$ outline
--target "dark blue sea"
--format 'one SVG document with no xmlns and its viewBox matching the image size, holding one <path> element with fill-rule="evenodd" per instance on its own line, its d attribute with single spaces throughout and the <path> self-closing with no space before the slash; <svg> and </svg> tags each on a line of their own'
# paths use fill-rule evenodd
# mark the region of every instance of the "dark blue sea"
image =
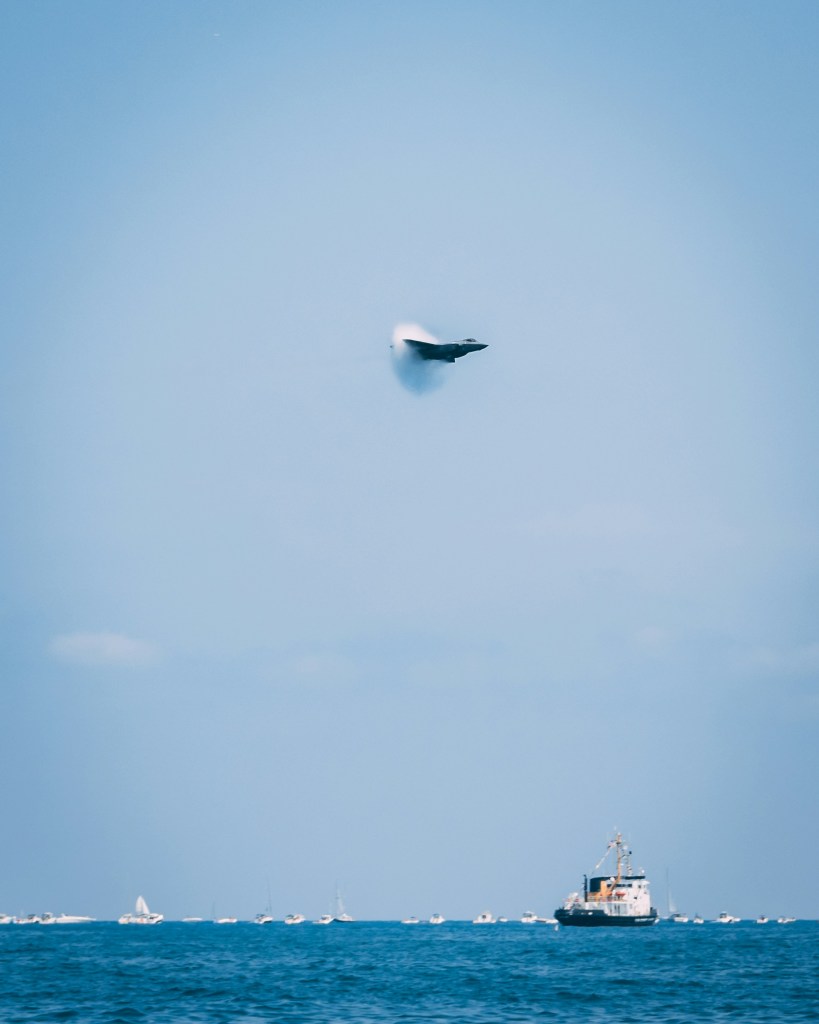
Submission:
<svg viewBox="0 0 819 1024">
<path fill-rule="evenodd" d="M 259 1022 L 520 1022 L 550 1020 L 586 1022 L 819 1021 L 819 922 L 695 926 L 666 923 L 638 930 L 592 930 L 511 924 L 477 927 L 463 922 L 439 926 L 366 923 L 328 926 L 162 924 L 151 928 L 104 924 L 0 927 L 0 1020 L 5 1024 L 72 1022 L 108 1024 L 255 1024 Z"/>
</svg>

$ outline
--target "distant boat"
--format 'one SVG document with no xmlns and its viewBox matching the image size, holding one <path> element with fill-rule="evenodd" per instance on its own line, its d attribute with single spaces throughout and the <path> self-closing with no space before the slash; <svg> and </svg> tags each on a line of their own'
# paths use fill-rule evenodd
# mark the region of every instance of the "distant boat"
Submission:
<svg viewBox="0 0 819 1024">
<path fill-rule="evenodd" d="M 333 923 L 334 919 L 331 914 L 322 914 L 319 919 L 313 922 L 314 924 L 319 925 L 329 925 Z"/>
<path fill-rule="evenodd" d="M 416 917 L 413 916 L 408 918 L 401 921 L 402 924 L 407 925 L 415 925 L 420 924 L 420 920 Z"/>
<path fill-rule="evenodd" d="M 260 913 L 256 915 L 253 923 L 257 924 L 262 925 L 273 923 L 274 919 L 270 914 L 264 913 Z"/>
<path fill-rule="evenodd" d="M 739 923 L 740 918 L 731 915 L 723 910 L 715 920 L 715 923 L 728 924 Z"/>
<path fill-rule="evenodd" d="M 496 924 L 494 916 L 488 910 L 480 914 L 471 922 L 476 925 L 489 924 Z"/>
<path fill-rule="evenodd" d="M 200 917 L 186 917 L 182 919 L 183 923 L 201 923 L 204 919 Z"/>
<path fill-rule="evenodd" d="M 234 917 L 225 917 L 214 920 L 214 923 L 219 925 L 236 924 L 238 919 Z"/>
<path fill-rule="evenodd" d="M 765 924 L 769 923 L 769 919 L 766 916 L 762 915 L 756 919 L 756 923 L 759 924 Z"/>
<path fill-rule="evenodd" d="M 344 907 L 340 892 L 337 890 L 335 898 L 335 910 L 332 919 L 335 923 L 352 923 L 355 919 L 347 913 Z"/>
<path fill-rule="evenodd" d="M 544 924 L 556 924 L 557 922 L 556 918 L 550 917 L 540 917 L 530 910 L 523 913 L 520 919 L 520 923 L 529 925 L 541 923 Z"/>
<path fill-rule="evenodd" d="M 0 914 L 0 925 L 6 925 L 14 923 L 14 917 L 10 915 Z"/>
<path fill-rule="evenodd" d="M 796 918 L 790 917 L 777 917 L 777 923 L 782 924 L 795 923 Z"/>
<path fill-rule="evenodd" d="M 135 914 L 127 913 L 123 915 L 118 919 L 118 923 L 122 924 L 153 925 L 161 923 L 164 919 L 164 915 L 150 911 L 146 902 L 142 896 L 138 896 L 135 907 Z"/>
<path fill-rule="evenodd" d="M 672 896 L 669 880 L 668 869 L 666 872 L 667 916 L 668 920 L 677 923 L 688 923 L 689 917 L 679 912 Z"/>
<path fill-rule="evenodd" d="M 693 919 L 693 924 L 700 925 L 704 924 L 704 919 L 698 914 L 696 914 Z"/>
<path fill-rule="evenodd" d="M 440 925 L 445 923 L 445 918 L 440 914 L 436 913 L 431 916 L 429 920 L 429 924 L 434 925 Z"/>
<path fill-rule="evenodd" d="M 95 919 L 91 917 L 61 914 L 51 918 L 51 920 L 47 923 L 60 924 L 81 924 L 93 922 Z"/>
<path fill-rule="evenodd" d="M 14 924 L 19 925 L 40 925 L 42 922 L 42 915 L 30 914 L 24 917 L 14 917 Z"/>
<path fill-rule="evenodd" d="M 296 913 L 298 914 L 289 914 L 285 916 L 284 921 L 285 925 L 295 925 L 304 923 L 305 919 L 304 915 Z"/>
</svg>

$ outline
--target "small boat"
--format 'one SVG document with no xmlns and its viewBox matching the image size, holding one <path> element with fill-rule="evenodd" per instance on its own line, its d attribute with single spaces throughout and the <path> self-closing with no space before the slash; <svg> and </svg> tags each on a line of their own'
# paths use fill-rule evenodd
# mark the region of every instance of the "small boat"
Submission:
<svg viewBox="0 0 819 1024">
<path fill-rule="evenodd" d="M 538 922 L 538 918 L 535 913 L 530 911 L 525 911 L 521 917 L 520 923 L 525 924 L 535 924 Z"/>
<path fill-rule="evenodd" d="M 689 917 L 679 912 L 672 896 L 669 879 L 669 874 L 667 869 L 666 874 L 667 920 L 676 923 L 688 923 Z"/>
<path fill-rule="evenodd" d="M 285 925 L 295 925 L 304 923 L 305 919 L 304 915 L 296 913 L 298 914 L 289 914 L 285 916 L 284 921 Z"/>
<path fill-rule="evenodd" d="M 412 916 L 400 922 L 405 925 L 415 925 L 420 924 L 420 920 L 416 917 Z"/>
<path fill-rule="evenodd" d="M 228 925 L 237 923 L 238 919 L 234 917 L 224 917 L 215 920 L 214 923 L 218 925 Z"/>
<path fill-rule="evenodd" d="M 6 925 L 14 923 L 14 917 L 10 915 L 0 914 L 0 925 Z"/>
<path fill-rule="evenodd" d="M 557 918 L 553 917 L 537 917 L 537 923 L 547 924 L 552 925 L 557 925 L 558 923 Z"/>
<path fill-rule="evenodd" d="M 766 916 L 762 915 L 756 919 L 756 923 L 759 924 L 765 924 L 769 923 L 769 919 Z"/>
<path fill-rule="evenodd" d="M 480 914 L 471 922 L 476 925 L 489 924 L 497 923 L 490 911 L 485 911 Z"/>
<path fill-rule="evenodd" d="M 634 873 L 631 866 L 631 852 L 624 842 L 621 833 L 617 833 L 609 842 L 606 851 L 594 869 L 595 873 L 590 879 L 585 875 L 582 897 L 578 892 L 569 894 L 562 906 L 555 911 L 554 917 L 559 924 L 577 926 L 648 926 L 656 924 L 658 920 L 657 910 L 651 904 L 648 881 L 643 870 Z M 612 851 L 616 851 L 616 868 L 611 874 L 596 874 Z"/>
<path fill-rule="evenodd" d="M 795 923 L 796 919 L 792 917 L 778 917 L 776 922 L 780 924 L 784 924 Z"/>
<path fill-rule="evenodd" d="M 693 919 L 693 924 L 700 925 L 704 924 L 704 919 L 698 914 L 696 914 Z"/>
<path fill-rule="evenodd" d="M 335 898 L 335 911 L 332 918 L 334 923 L 352 923 L 355 919 L 347 913 L 344 907 L 340 892 L 337 890 Z"/>
<path fill-rule="evenodd" d="M 715 920 L 715 923 L 724 924 L 730 924 L 737 923 L 741 920 L 739 918 L 731 915 L 723 910 Z"/>
<path fill-rule="evenodd" d="M 83 924 L 93 922 L 95 919 L 91 917 L 61 914 L 51 918 L 51 920 L 47 923 L 58 924 Z"/>
<path fill-rule="evenodd" d="M 13 922 L 17 925 L 40 925 L 42 922 L 42 915 L 30 914 L 24 917 L 15 917 Z"/>
<path fill-rule="evenodd" d="M 253 923 L 261 925 L 269 924 L 273 923 L 274 919 L 270 914 L 264 913 L 260 913 L 256 915 Z"/>
<path fill-rule="evenodd" d="M 334 919 L 331 914 L 322 914 L 319 919 L 313 922 L 314 924 L 319 925 L 329 925 L 333 923 Z"/>
<path fill-rule="evenodd" d="M 164 915 L 150 911 L 146 902 L 142 896 L 138 896 L 135 907 L 135 913 L 127 913 L 121 916 L 118 920 L 118 924 L 155 925 L 161 923 L 164 919 Z"/>
<path fill-rule="evenodd" d="M 183 923 L 201 923 L 204 919 L 200 917 L 186 917 L 182 919 Z"/>
<path fill-rule="evenodd" d="M 501 916 L 497 918 L 497 923 L 508 923 L 508 918 L 503 916 Z"/>
<path fill-rule="evenodd" d="M 434 925 L 440 925 L 445 923 L 445 918 L 441 914 L 435 913 L 429 918 L 429 924 Z"/>
</svg>

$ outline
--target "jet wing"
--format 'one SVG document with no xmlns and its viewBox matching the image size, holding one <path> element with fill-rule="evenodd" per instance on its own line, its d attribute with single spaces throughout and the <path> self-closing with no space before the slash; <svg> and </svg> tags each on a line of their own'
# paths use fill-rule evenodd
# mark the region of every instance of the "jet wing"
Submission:
<svg viewBox="0 0 819 1024">
<path fill-rule="evenodd" d="M 445 359 L 448 361 L 454 361 L 454 357 L 445 355 L 442 350 L 447 347 L 439 345 L 412 339 L 402 339 L 419 357 L 430 360 L 436 360 Z"/>
</svg>

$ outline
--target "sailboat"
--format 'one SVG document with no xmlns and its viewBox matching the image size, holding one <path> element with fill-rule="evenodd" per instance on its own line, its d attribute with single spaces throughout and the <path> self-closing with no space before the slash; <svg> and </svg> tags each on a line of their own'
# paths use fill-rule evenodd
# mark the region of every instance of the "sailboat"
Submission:
<svg viewBox="0 0 819 1024">
<path fill-rule="evenodd" d="M 335 908 L 332 920 L 336 923 L 350 923 L 354 921 L 353 917 L 348 914 L 345 910 L 340 892 L 337 888 L 335 899 Z"/>
<path fill-rule="evenodd" d="M 688 916 L 678 912 L 676 905 L 672 897 L 669 881 L 669 877 L 668 870 L 666 870 L 666 884 L 667 906 L 667 919 L 672 922 L 677 923 L 688 923 L 689 919 Z"/>
<path fill-rule="evenodd" d="M 261 925 L 273 923 L 274 919 L 272 913 L 272 904 L 269 881 L 267 887 L 267 897 L 268 895 L 267 905 L 265 911 L 258 913 L 253 922 Z"/>
<path fill-rule="evenodd" d="M 150 911 L 146 902 L 142 896 L 139 896 L 136 901 L 135 908 L 135 913 L 127 913 L 123 915 L 118 919 L 118 923 L 125 924 L 152 925 L 161 923 L 164 919 L 164 915 Z"/>
</svg>

